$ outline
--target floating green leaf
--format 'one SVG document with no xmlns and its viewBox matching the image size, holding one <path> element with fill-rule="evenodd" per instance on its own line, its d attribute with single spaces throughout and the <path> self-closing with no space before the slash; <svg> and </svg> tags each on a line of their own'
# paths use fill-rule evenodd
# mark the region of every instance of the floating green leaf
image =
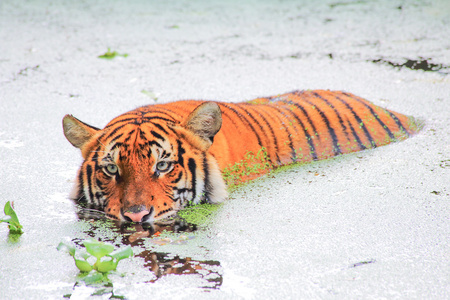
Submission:
<svg viewBox="0 0 450 300">
<path fill-rule="evenodd" d="M 91 239 L 82 242 L 86 249 L 86 251 L 77 248 L 69 243 L 62 242 L 57 246 L 57 250 L 67 252 L 74 258 L 75 264 L 81 272 L 90 272 L 94 270 L 101 273 L 106 273 L 115 270 L 120 260 L 131 257 L 133 253 L 130 245 L 125 248 L 114 251 L 114 246 L 110 244 Z M 93 265 L 88 261 L 91 257 L 95 257 L 96 261 Z"/>
<path fill-rule="evenodd" d="M 120 54 L 116 51 L 111 51 L 110 47 L 109 49 L 108 47 L 108 51 L 102 55 L 98 56 L 99 58 L 106 59 L 112 59 L 116 57 L 117 56 L 126 57 L 129 55 L 127 54 Z"/>
<path fill-rule="evenodd" d="M 87 252 L 91 253 L 90 254 L 98 259 L 114 251 L 114 247 L 113 245 L 91 239 L 83 242 Z"/>
<path fill-rule="evenodd" d="M 12 218 L 11 216 L 5 216 L 1 218 L 0 221 L 1 222 L 7 222 L 7 223 L 11 222 Z"/>
<path fill-rule="evenodd" d="M 102 273 L 95 271 L 93 271 L 88 274 L 82 277 L 81 280 L 82 280 L 87 284 L 91 284 L 98 283 L 104 281 L 108 281 L 108 279 L 104 273 Z"/>
<path fill-rule="evenodd" d="M 4 205 L 4 210 L 5 216 L 0 219 L 0 223 L 4 222 L 9 223 L 9 227 L 10 233 L 17 234 L 21 234 L 23 233 L 22 228 L 23 228 L 19 221 L 17 216 L 10 202 L 9 201 Z"/>
<path fill-rule="evenodd" d="M 119 249 L 111 253 L 110 256 L 118 260 L 119 261 L 123 259 L 131 257 L 133 254 L 133 252 L 131 246 L 127 246 L 127 247 L 123 249 Z"/>
<path fill-rule="evenodd" d="M 107 260 L 96 263 L 96 268 L 99 272 L 104 273 L 114 270 L 117 268 L 118 261 L 114 261 L 111 257 L 110 260 Z"/>
<path fill-rule="evenodd" d="M 94 269 L 93 268 L 86 260 L 81 260 L 74 258 L 75 262 L 75 264 L 80 271 L 83 272 L 89 272 Z"/>
<path fill-rule="evenodd" d="M 61 243 L 57 246 L 57 250 L 60 251 L 67 251 L 73 258 L 75 255 L 76 250 L 74 246 L 63 242 L 59 242 Z"/>
</svg>

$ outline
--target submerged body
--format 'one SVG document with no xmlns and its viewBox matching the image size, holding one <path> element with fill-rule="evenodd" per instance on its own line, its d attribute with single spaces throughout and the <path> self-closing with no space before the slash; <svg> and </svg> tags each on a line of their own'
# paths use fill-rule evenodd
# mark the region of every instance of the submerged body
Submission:
<svg viewBox="0 0 450 300">
<path fill-rule="evenodd" d="M 348 93 L 317 90 L 313 91 L 297 91 L 281 95 L 239 103 L 231 103 L 196 101 L 180 101 L 171 103 L 145 106 L 124 114 L 114 119 L 101 130 L 83 123 L 70 115 L 65 116 L 63 123 L 65 135 L 72 144 L 81 149 L 84 161 L 79 171 L 72 196 L 76 201 L 86 203 L 96 209 L 103 210 L 111 218 L 124 221 L 149 222 L 169 216 L 189 203 L 197 204 L 203 201 L 214 203 L 222 202 L 227 196 L 225 180 L 230 184 L 237 184 L 265 173 L 272 168 L 293 163 L 324 159 L 342 154 L 385 145 L 391 142 L 404 139 L 418 130 L 417 125 L 408 117 L 376 106 L 366 100 Z"/>
</svg>

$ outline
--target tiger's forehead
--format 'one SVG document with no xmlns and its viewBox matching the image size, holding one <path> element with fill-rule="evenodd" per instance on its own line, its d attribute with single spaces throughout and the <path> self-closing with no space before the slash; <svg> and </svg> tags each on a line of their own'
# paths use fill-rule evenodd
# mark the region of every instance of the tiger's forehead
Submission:
<svg viewBox="0 0 450 300">
<path fill-rule="evenodd" d="M 134 123 L 121 126 L 120 130 L 111 129 L 106 131 L 104 135 L 104 139 L 99 138 L 99 142 L 104 145 L 104 157 L 108 156 L 115 160 L 129 159 L 133 157 L 140 159 L 167 159 L 176 154 L 175 139 L 166 133 L 168 131 L 160 126 L 149 123 L 136 124 Z"/>
</svg>

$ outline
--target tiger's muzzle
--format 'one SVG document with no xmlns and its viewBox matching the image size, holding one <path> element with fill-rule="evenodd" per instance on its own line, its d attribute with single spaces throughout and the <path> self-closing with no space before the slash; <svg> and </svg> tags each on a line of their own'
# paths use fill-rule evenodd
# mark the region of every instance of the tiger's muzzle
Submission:
<svg viewBox="0 0 450 300">
<path fill-rule="evenodd" d="M 132 222 L 141 223 L 148 221 L 151 217 L 155 208 L 152 205 L 149 210 L 148 210 L 146 206 L 142 205 L 134 205 L 125 210 L 121 211 L 122 215 L 126 221 Z"/>
</svg>

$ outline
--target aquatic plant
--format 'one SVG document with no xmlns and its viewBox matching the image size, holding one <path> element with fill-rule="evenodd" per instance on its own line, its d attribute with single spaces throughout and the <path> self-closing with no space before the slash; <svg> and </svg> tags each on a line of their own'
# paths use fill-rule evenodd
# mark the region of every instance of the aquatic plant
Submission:
<svg viewBox="0 0 450 300">
<path fill-rule="evenodd" d="M 0 223 L 4 222 L 9 224 L 9 227 L 10 233 L 15 234 L 21 234 L 23 233 L 22 228 L 23 228 L 19 221 L 16 213 L 13 208 L 13 203 L 12 205 L 9 201 L 4 205 L 4 210 L 5 216 L 0 219 Z"/>
<path fill-rule="evenodd" d="M 182 218 L 188 223 L 196 225 L 204 225 L 209 220 L 211 215 L 215 213 L 221 206 L 220 204 L 215 204 L 204 203 L 190 206 L 189 206 L 178 212 L 178 216 Z"/>
<path fill-rule="evenodd" d="M 255 154 L 251 151 L 247 152 L 242 160 L 238 162 L 231 166 L 224 168 L 222 174 L 225 181 L 230 188 L 240 184 L 256 177 L 260 174 L 266 173 L 271 170 L 271 162 L 265 147 L 263 147 Z"/>
<path fill-rule="evenodd" d="M 129 54 L 120 54 L 116 51 L 112 51 L 110 50 L 112 49 L 108 48 L 107 52 L 97 57 L 104 59 L 112 59 L 118 56 L 125 57 L 129 56 L 127 55 Z"/>
<path fill-rule="evenodd" d="M 115 271 L 120 260 L 131 257 L 133 253 L 130 245 L 122 249 L 115 250 L 113 245 L 93 239 L 83 241 L 83 243 L 85 250 L 76 248 L 73 244 L 65 242 L 61 242 L 56 249 L 60 251 L 62 250 L 67 251 L 74 259 L 76 267 L 82 272 L 88 272 L 95 271 L 104 274 L 114 270 Z M 98 277 L 101 278 L 100 274 Z"/>
</svg>

